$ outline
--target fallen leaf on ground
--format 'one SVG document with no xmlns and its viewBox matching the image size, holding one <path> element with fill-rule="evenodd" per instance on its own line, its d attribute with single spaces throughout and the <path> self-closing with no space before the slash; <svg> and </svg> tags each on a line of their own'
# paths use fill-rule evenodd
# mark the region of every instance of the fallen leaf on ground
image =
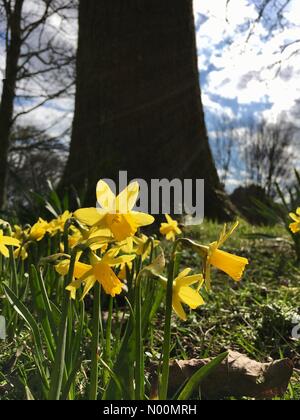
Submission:
<svg viewBox="0 0 300 420">
<path fill-rule="evenodd" d="M 228 358 L 223 361 L 200 385 L 200 393 L 203 399 L 219 399 L 229 397 L 233 397 L 238 398 L 247 397 L 259 399 L 270 399 L 285 394 L 293 372 L 293 362 L 289 359 L 278 360 L 268 363 L 262 363 L 255 361 L 240 353 L 233 351 L 229 351 Z M 173 396 L 192 375 L 202 367 L 206 365 L 214 359 L 192 359 L 190 360 L 178 360 L 172 361 L 170 365 L 169 396 Z M 157 379 L 152 380 L 152 398 L 157 399 Z"/>
</svg>

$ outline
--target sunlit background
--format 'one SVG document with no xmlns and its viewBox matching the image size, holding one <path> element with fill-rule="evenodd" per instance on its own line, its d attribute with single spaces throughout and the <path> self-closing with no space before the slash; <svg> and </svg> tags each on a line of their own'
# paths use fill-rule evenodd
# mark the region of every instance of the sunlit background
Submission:
<svg viewBox="0 0 300 420">
<path fill-rule="evenodd" d="M 291 0 L 281 14 L 276 13 L 286 1 L 271 0 L 259 19 L 259 10 L 265 1 L 260 0 L 194 0 L 194 11 L 197 34 L 198 58 L 202 96 L 210 139 L 219 172 L 226 186 L 227 190 L 231 191 L 247 178 L 246 170 L 241 158 L 241 143 L 246 142 L 245 127 L 249 126 L 250 121 L 264 119 L 268 122 L 276 124 L 289 121 L 297 127 L 300 113 L 300 36 L 299 0 Z M 18 97 L 16 101 L 16 112 L 21 114 L 17 120 L 19 126 L 33 126 L 45 131 L 49 136 L 62 139 L 65 143 L 69 142 L 73 115 L 74 95 L 74 86 L 71 79 L 74 74 L 75 62 L 73 62 L 71 70 L 62 76 L 62 80 L 41 75 L 34 78 L 26 78 L 18 83 Z M 51 16 L 44 30 L 46 36 L 55 36 L 58 44 L 66 49 L 69 55 L 75 57 L 77 38 L 76 10 L 70 10 L 64 19 L 55 15 Z M 235 132 L 239 147 L 233 148 L 230 167 L 225 176 L 222 161 L 218 156 L 219 131 L 232 135 Z M 299 133 L 295 131 L 290 147 L 292 166 L 299 167 L 297 152 L 299 148 Z M 25 1 L 28 18 L 39 15 L 41 11 L 38 0 Z M 3 38 L 0 42 L 0 68 L 3 73 L 5 56 L 5 46 Z M 29 48 L 34 48 L 38 41 L 38 35 L 35 31 L 27 41 Z M 70 83 L 70 87 L 58 98 L 51 99 L 58 91 Z M 33 67 L 38 70 L 42 63 L 32 61 Z M 44 97 L 48 98 L 42 106 L 34 110 L 37 105 L 44 102 Z M 33 109 L 31 113 L 21 113 Z M 4 31 L 3 25 L 0 34 Z"/>
</svg>

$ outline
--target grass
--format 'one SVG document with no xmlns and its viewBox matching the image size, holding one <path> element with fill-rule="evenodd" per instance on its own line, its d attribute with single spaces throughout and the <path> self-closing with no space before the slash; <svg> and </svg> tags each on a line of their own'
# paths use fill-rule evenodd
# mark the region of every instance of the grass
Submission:
<svg viewBox="0 0 300 420">
<path fill-rule="evenodd" d="M 292 338 L 292 331 L 295 326 L 293 322 L 300 314 L 300 296 L 299 292 L 300 272 L 295 260 L 295 255 L 289 243 L 289 238 L 284 228 L 280 226 L 269 228 L 259 228 L 243 224 L 237 232 L 227 243 L 224 249 L 250 259 L 250 263 L 241 283 L 235 283 L 215 270 L 213 277 L 213 292 L 206 299 L 206 305 L 196 312 L 191 312 L 187 322 L 179 322 L 174 317 L 173 340 L 176 344 L 172 356 L 176 358 L 203 358 L 218 354 L 227 349 L 237 350 L 258 361 L 267 362 L 271 359 L 291 358 L 295 365 L 296 371 L 289 389 L 284 400 L 300 400 L 300 384 L 299 380 L 300 358 L 300 342 Z M 205 242 L 214 241 L 220 232 L 221 226 L 213 223 L 207 223 L 189 233 L 195 238 Z M 195 268 L 199 265 L 198 256 L 185 252 L 183 256 L 184 264 Z"/>
<path fill-rule="evenodd" d="M 199 310 L 191 312 L 187 322 L 182 322 L 173 316 L 172 340 L 173 346 L 171 357 L 181 359 L 202 358 L 214 356 L 229 348 L 243 353 L 259 361 L 288 357 L 293 360 L 296 368 L 291 384 L 284 398 L 286 400 L 300 400 L 300 383 L 299 379 L 300 363 L 300 342 L 292 338 L 293 321 L 300 315 L 300 296 L 299 292 L 300 272 L 286 232 L 281 226 L 256 228 L 243 223 L 236 234 L 228 240 L 224 249 L 249 258 L 250 264 L 241 283 L 235 283 L 220 273 L 213 271 L 213 293 L 204 297 L 207 304 Z M 9 400 L 31 398 L 26 392 L 26 382 L 31 381 L 30 389 L 35 390 L 31 380 L 35 373 L 35 368 L 30 348 L 31 335 L 25 330 L 11 343 L 0 341 L 0 400 Z M 147 363 L 158 360 L 160 356 L 158 343 L 162 342 L 161 318 L 154 321 L 149 336 L 150 351 L 146 353 Z M 198 228 L 190 229 L 189 235 L 205 244 L 217 239 L 222 226 L 207 222 Z M 200 258 L 189 251 L 184 250 L 182 257 L 183 265 L 198 269 Z M 78 380 L 78 395 L 82 384 L 87 382 L 87 377 L 83 364 Z"/>
</svg>

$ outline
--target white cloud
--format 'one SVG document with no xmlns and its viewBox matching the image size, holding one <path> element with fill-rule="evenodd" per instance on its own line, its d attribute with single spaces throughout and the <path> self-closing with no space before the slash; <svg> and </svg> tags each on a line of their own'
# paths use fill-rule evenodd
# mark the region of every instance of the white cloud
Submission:
<svg viewBox="0 0 300 420">
<path fill-rule="evenodd" d="M 257 16 L 253 1 L 243 0 L 231 0 L 226 10 L 226 0 L 194 0 L 194 7 L 196 23 L 200 21 L 200 14 L 209 18 L 202 19 L 197 35 L 198 55 L 199 68 L 202 73 L 207 72 L 205 82 L 202 86 L 205 106 L 212 112 L 216 112 L 220 107 L 214 105 L 215 95 L 220 99 L 219 105 L 223 108 L 222 100 L 235 99 L 238 105 L 245 106 L 251 103 L 270 103 L 271 109 L 265 112 L 265 116 L 274 119 L 284 112 L 288 111 L 295 106 L 296 100 L 300 98 L 300 58 L 291 54 L 300 46 L 300 44 L 293 44 L 281 54 L 279 49 L 288 42 L 299 39 L 300 29 L 299 13 L 296 19 L 296 0 L 292 0 L 284 18 L 290 19 L 291 25 L 286 26 L 284 30 L 278 29 L 274 30 L 270 39 L 264 40 L 263 36 L 267 35 L 266 29 L 261 21 L 252 26 Z M 245 42 L 249 34 L 249 28 L 253 28 L 253 32 L 247 43 Z M 247 26 L 246 30 L 240 30 L 242 24 Z"/>
</svg>

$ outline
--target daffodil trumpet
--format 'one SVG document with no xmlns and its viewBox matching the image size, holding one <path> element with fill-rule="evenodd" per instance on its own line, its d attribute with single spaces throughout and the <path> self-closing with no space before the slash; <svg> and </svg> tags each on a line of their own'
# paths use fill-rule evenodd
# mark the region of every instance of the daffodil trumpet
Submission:
<svg viewBox="0 0 300 420">
<path fill-rule="evenodd" d="M 231 229 L 227 230 L 226 223 L 218 241 L 211 243 L 208 248 L 207 256 L 205 266 L 205 283 L 207 290 L 211 290 L 211 277 L 210 270 L 212 266 L 224 272 L 231 277 L 234 281 L 239 282 L 243 275 L 245 268 L 249 263 L 247 258 L 242 257 L 220 250 L 220 248 L 225 242 L 234 232 L 238 226 L 240 222 L 236 222 Z"/>
</svg>

